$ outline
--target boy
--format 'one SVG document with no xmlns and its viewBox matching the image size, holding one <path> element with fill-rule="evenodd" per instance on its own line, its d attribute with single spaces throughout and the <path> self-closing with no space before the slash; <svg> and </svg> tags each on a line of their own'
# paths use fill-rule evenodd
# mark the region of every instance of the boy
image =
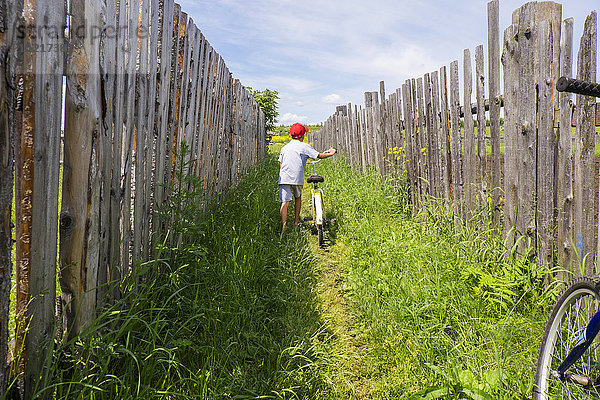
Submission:
<svg viewBox="0 0 600 400">
<path fill-rule="evenodd" d="M 336 151 L 333 147 L 321 154 L 311 146 L 303 142 L 306 133 L 309 129 L 302 124 L 296 123 L 290 127 L 290 133 L 292 140 L 282 148 L 278 160 L 280 164 L 279 182 L 279 196 L 281 204 L 280 212 L 283 228 L 285 230 L 288 206 L 293 197 L 295 200 L 295 218 L 294 223 L 298 227 L 301 205 L 302 188 L 304 183 L 304 168 L 308 158 L 317 159 L 326 158 L 335 155 Z"/>
</svg>

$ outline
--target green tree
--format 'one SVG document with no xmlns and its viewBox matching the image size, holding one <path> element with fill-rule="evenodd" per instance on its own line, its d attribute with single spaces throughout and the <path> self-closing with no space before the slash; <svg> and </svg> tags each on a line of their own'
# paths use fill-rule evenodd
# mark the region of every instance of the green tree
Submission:
<svg viewBox="0 0 600 400">
<path fill-rule="evenodd" d="M 267 130 L 272 130 L 275 126 L 279 113 L 277 100 L 279 100 L 278 91 L 271 90 L 267 88 L 263 91 L 258 90 L 254 90 L 250 87 L 247 87 L 247 89 L 252 95 L 261 108 L 265 115 L 266 125 Z"/>
</svg>

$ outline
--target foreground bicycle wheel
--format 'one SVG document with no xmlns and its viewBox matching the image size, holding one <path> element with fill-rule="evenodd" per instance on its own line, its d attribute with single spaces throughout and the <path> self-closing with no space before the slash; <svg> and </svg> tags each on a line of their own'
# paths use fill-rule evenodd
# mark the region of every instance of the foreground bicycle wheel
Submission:
<svg viewBox="0 0 600 400">
<path fill-rule="evenodd" d="M 568 286 L 559 297 L 551 312 L 543 332 L 536 370 L 533 399 L 537 400 L 546 399 L 591 399 L 600 398 L 600 387 L 594 385 L 594 381 L 600 374 L 600 343 L 597 338 L 585 352 L 567 372 L 564 381 L 558 378 L 556 370 L 566 357 L 572 348 L 581 340 L 589 322 L 599 308 L 600 300 L 598 293 L 600 282 L 599 277 L 580 277 Z"/>
</svg>

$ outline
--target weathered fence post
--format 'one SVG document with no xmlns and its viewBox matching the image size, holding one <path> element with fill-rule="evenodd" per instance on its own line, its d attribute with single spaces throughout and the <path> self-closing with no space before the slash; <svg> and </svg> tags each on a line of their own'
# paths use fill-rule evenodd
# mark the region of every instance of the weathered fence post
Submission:
<svg viewBox="0 0 600 400">
<path fill-rule="evenodd" d="M 464 132 L 464 142 L 463 175 L 466 218 L 470 220 L 475 210 L 477 190 L 478 189 L 476 175 L 477 170 L 476 147 L 473 118 L 471 108 L 472 84 L 472 76 L 471 57 L 469 49 L 464 50 L 463 66 L 464 92 L 463 104 L 464 116 L 463 120 Z"/>
<path fill-rule="evenodd" d="M 573 265 L 574 257 L 572 241 L 573 225 L 573 181 L 572 164 L 573 160 L 572 145 L 571 116 L 572 110 L 571 93 L 564 92 L 559 94 L 560 114 L 557 160 L 557 222 L 558 226 L 557 247 L 558 264 L 566 271 L 573 271 Z M 562 22 L 560 44 L 561 48 L 560 65 L 560 76 L 572 77 L 573 39 L 573 18 L 568 18 Z M 561 274 L 558 279 L 564 280 L 565 276 Z"/>
<path fill-rule="evenodd" d="M 495 225 L 499 226 L 500 222 L 501 192 L 501 164 L 502 156 L 500 152 L 500 64 L 499 54 L 500 52 L 499 35 L 499 7 L 498 0 L 493 0 L 488 3 L 488 77 L 490 133 L 491 155 L 491 177 L 489 180 L 490 186 L 487 191 L 491 191 L 491 202 L 493 209 L 493 220 Z"/>
<path fill-rule="evenodd" d="M 60 220 L 60 250 L 61 284 L 67 317 L 69 337 L 73 337 L 94 318 L 96 307 L 96 295 L 100 240 L 99 235 L 100 165 L 101 101 L 99 59 L 99 40 L 89 35 L 78 35 L 77 32 L 89 32 L 92 26 L 98 26 L 101 20 L 98 3 L 75 0 L 71 2 L 70 54 L 68 60 L 66 103 L 62 206 Z"/>
<path fill-rule="evenodd" d="M 416 134 L 416 138 L 418 162 L 418 182 L 422 199 L 425 199 L 430 193 L 430 179 L 429 172 L 430 166 L 427 160 L 428 154 L 427 135 L 425 123 L 425 119 L 423 77 L 416 78 L 416 85 L 412 90 L 416 90 L 415 105 L 417 128 L 415 132 Z"/>
<path fill-rule="evenodd" d="M 445 198 L 449 201 L 451 201 L 453 196 L 453 177 L 452 164 L 451 141 L 451 126 L 450 115 L 448 107 L 449 102 L 448 95 L 448 85 L 447 70 L 446 65 L 440 68 L 441 84 L 441 122 L 442 128 L 441 130 L 443 146 L 442 158 L 444 167 L 442 180 L 444 183 L 444 192 Z"/>
<path fill-rule="evenodd" d="M 445 195 L 445 187 L 446 183 L 444 180 L 445 167 L 442 153 L 444 149 L 441 138 L 440 105 L 440 96 L 438 71 L 431 72 L 431 94 L 432 102 L 431 106 L 432 120 L 431 132 L 433 151 L 432 157 L 435 168 L 435 189 L 436 191 L 434 195 L 438 198 L 447 198 Z"/>
<path fill-rule="evenodd" d="M 452 187 L 454 210 L 457 222 L 464 217 L 464 207 L 463 168 L 462 145 L 462 139 L 460 123 L 460 112 L 458 70 L 458 61 L 453 61 L 450 65 L 450 103 L 449 101 L 451 133 L 452 139 L 451 145 L 452 149 Z"/>
<path fill-rule="evenodd" d="M 0 23 L 0 60 L 6 60 L 0 64 L 0 76 L 7 77 L 0 80 L 0 222 L 0 361 L 0 396 L 5 395 L 8 379 L 8 371 L 6 362 L 8 358 L 9 320 L 10 295 L 13 266 L 11 256 L 13 243 L 12 234 L 12 220 L 13 186 L 14 182 L 13 177 L 14 170 L 13 155 L 13 125 L 10 121 L 14 116 L 14 105 L 11 100 L 13 93 L 8 85 L 10 80 L 11 72 L 6 61 L 10 60 L 11 41 L 15 39 L 11 35 L 14 22 L 8 8 L 7 0 L 1 0 L 0 6 L 6 16 Z"/>
<path fill-rule="evenodd" d="M 140 6 L 138 11 L 139 19 L 138 24 L 140 33 L 137 47 L 139 51 L 139 61 L 137 69 L 135 82 L 136 86 L 135 111 L 136 116 L 135 125 L 135 149 L 134 153 L 135 161 L 133 167 L 135 171 L 133 183 L 134 187 L 133 202 L 134 200 L 133 215 L 133 245 L 132 258 L 134 263 L 143 261 L 142 257 L 143 249 L 146 245 L 141 242 L 147 238 L 143 236 L 144 231 L 146 206 L 146 192 L 149 188 L 146 183 L 151 180 L 146 175 L 146 156 L 147 136 L 149 136 L 147 108 L 149 85 L 149 40 L 148 35 L 142 33 L 142 29 L 149 30 L 150 7 L 149 0 L 140 0 Z"/>
<path fill-rule="evenodd" d="M 30 245 L 29 297 L 28 312 L 29 324 L 25 347 L 27 368 L 25 378 L 25 397 L 33 395 L 38 383 L 44 380 L 52 354 L 55 330 L 55 321 L 58 219 L 58 189 L 59 185 L 62 87 L 62 81 L 64 57 L 64 39 L 61 35 L 36 34 L 26 45 L 34 45 L 25 49 L 25 69 L 31 68 L 25 78 L 24 115 L 24 137 L 27 141 L 29 134 L 33 135 L 33 188 L 31 213 L 32 219 Z M 38 23 L 54 27 L 62 27 L 65 19 L 64 2 L 54 0 L 37 0 L 33 9 L 26 3 L 26 15 L 33 11 L 32 20 L 26 21 L 32 27 Z M 20 207 L 28 207 L 22 203 Z"/>
<path fill-rule="evenodd" d="M 594 114 L 595 98 L 581 95 L 576 95 L 576 102 L 577 106 L 576 113 L 576 133 L 574 163 L 574 239 L 579 257 L 579 261 L 584 273 L 589 274 L 595 273 L 593 269 L 596 243 L 595 244 L 594 213 L 596 193 L 594 191 L 594 181 L 591 177 L 598 175 L 594 159 L 595 137 Z M 597 22 L 596 13 L 594 11 L 586 18 L 583 35 L 580 42 L 577 64 L 577 78 L 588 81 L 596 81 Z"/>
<path fill-rule="evenodd" d="M 558 39 L 553 34 L 553 23 L 560 23 L 560 18 L 556 22 L 545 20 L 539 22 L 539 64 L 538 105 L 537 160 L 536 197 L 537 209 L 536 218 L 537 240 L 537 256 L 539 264 L 550 268 L 553 264 L 554 224 L 555 168 L 555 155 L 556 143 L 554 131 L 554 100 L 557 96 L 555 86 L 558 77 L 554 69 L 555 62 L 553 56 L 554 48 Z"/>
<path fill-rule="evenodd" d="M 484 54 L 483 45 L 476 46 L 475 57 L 476 70 L 475 79 L 476 91 L 477 113 L 477 134 L 476 138 L 477 144 L 477 155 L 476 160 L 477 164 L 476 177 L 476 192 L 479 199 L 476 203 L 479 208 L 488 204 L 488 200 L 487 163 L 487 151 L 485 105 L 485 89 L 484 60 Z M 488 222 L 482 219 L 481 224 Z"/>
</svg>

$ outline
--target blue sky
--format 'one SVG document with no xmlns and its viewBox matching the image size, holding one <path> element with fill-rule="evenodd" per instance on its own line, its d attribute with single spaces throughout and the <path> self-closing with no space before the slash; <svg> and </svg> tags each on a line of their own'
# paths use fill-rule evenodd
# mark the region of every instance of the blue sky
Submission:
<svg viewBox="0 0 600 400">
<path fill-rule="evenodd" d="M 387 93 L 391 93 L 407 79 L 421 76 L 455 60 L 462 66 L 463 49 L 469 48 L 473 57 L 476 45 L 483 44 L 487 55 L 487 0 L 368 0 L 320 1 L 310 0 L 180 0 L 181 7 L 194 21 L 214 48 L 221 54 L 233 75 L 245 85 L 262 90 L 266 88 L 279 91 L 279 122 L 286 125 L 294 122 L 317 123 L 324 121 L 334 112 L 336 104 L 363 104 L 364 91 L 379 90 L 379 81 L 385 81 Z M 562 7 L 563 18 L 574 17 L 574 43 L 578 46 L 586 16 L 598 7 L 598 0 L 565 0 Z M 500 0 L 500 35 L 509 24 L 512 12 L 526 1 Z"/>
</svg>

